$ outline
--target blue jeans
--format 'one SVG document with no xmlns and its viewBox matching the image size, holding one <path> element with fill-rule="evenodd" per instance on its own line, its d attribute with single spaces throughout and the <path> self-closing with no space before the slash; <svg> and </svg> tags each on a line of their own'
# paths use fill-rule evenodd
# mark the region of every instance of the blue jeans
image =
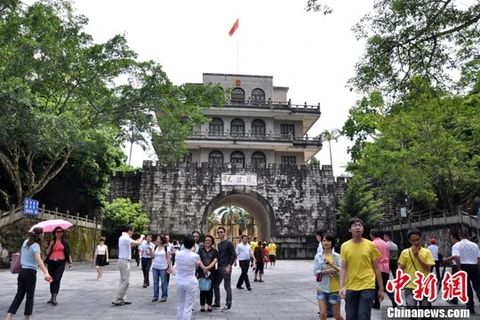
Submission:
<svg viewBox="0 0 480 320">
<path fill-rule="evenodd" d="M 161 278 L 162 294 L 161 298 L 163 299 L 167 299 L 168 297 L 168 286 L 167 273 L 167 269 L 160 269 L 152 268 L 152 274 L 154 283 L 153 288 L 153 298 L 159 298 L 159 278 Z"/>
<path fill-rule="evenodd" d="M 371 320 L 371 312 L 374 296 L 375 289 L 366 289 L 358 291 L 347 290 L 346 295 L 346 304 L 345 308 L 346 314 L 346 320 Z"/>
</svg>

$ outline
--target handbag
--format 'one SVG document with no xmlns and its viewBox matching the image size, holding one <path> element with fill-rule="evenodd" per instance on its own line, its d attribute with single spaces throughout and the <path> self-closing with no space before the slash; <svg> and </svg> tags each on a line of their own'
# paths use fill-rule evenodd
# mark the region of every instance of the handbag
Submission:
<svg viewBox="0 0 480 320">
<path fill-rule="evenodd" d="M 213 282 L 209 279 L 205 277 L 203 277 L 199 279 L 199 287 L 200 291 L 210 291 L 212 283 Z"/>
<path fill-rule="evenodd" d="M 20 272 L 21 266 L 21 252 L 19 253 L 13 253 L 12 255 L 12 259 L 10 267 L 10 270 L 12 274 L 17 274 Z"/>
</svg>

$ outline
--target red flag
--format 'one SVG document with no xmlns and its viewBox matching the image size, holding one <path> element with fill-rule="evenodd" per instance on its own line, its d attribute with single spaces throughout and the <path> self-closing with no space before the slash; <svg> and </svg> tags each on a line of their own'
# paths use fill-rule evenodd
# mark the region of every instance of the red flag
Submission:
<svg viewBox="0 0 480 320">
<path fill-rule="evenodd" d="M 229 36 L 232 36 L 238 28 L 239 24 L 239 20 L 238 17 L 236 21 L 229 32 Z"/>
</svg>

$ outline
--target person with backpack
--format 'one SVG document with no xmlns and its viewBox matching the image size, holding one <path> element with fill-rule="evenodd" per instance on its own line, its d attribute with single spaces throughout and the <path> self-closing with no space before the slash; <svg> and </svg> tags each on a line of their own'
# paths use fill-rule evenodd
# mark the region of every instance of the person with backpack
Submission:
<svg viewBox="0 0 480 320">
<path fill-rule="evenodd" d="M 30 235 L 29 239 L 24 241 L 21 248 L 21 255 L 20 259 L 21 267 L 18 277 L 17 292 L 8 310 L 6 320 L 11 320 L 16 313 L 26 294 L 26 299 L 24 315 L 26 320 L 30 320 L 33 310 L 34 298 L 37 276 L 37 269 L 39 268 L 44 274 L 45 281 L 52 282 L 53 280 L 43 262 L 41 258 L 41 253 L 40 245 L 43 239 L 43 228 L 34 228 Z"/>
</svg>

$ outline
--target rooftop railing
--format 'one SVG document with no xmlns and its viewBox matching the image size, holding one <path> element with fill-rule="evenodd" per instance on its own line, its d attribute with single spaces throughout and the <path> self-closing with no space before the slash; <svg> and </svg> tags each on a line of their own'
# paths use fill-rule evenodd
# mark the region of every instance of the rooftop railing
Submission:
<svg viewBox="0 0 480 320">
<path fill-rule="evenodd" d="M 275 101 L 269 100 L 265 101 L 261 101 L 245 100 L 246 101 L 239 100 L 230 100 L 222 107 L 227 108 L 253 108 L 260 109 L 283 110 L 287 110 L 292 112 L 303 113 L 307 113 L 320 114 L 320 102 L 316 105 L 309 105 L 305 102 L 304 104 L 292 104 L 290 98 L 287 102 L 281 101 Z"/>
<path fill-rule="evenodd" d="M 263 142 L 288 143 L 291 143 L 295 146 L 304 147 L 309 146 L 313 146 L 322 147 L 322 141 L 321 136 L 315 137 L 296 137 L 290 134 L 280 134 L 266 133 L 262 134 L 252 133 L 243 133 L 221 132 L 195 132 L 186 140 L 195 140 L 216 141 L 220 140 L 229 141 L 240 141 Z"/>
</svg>

